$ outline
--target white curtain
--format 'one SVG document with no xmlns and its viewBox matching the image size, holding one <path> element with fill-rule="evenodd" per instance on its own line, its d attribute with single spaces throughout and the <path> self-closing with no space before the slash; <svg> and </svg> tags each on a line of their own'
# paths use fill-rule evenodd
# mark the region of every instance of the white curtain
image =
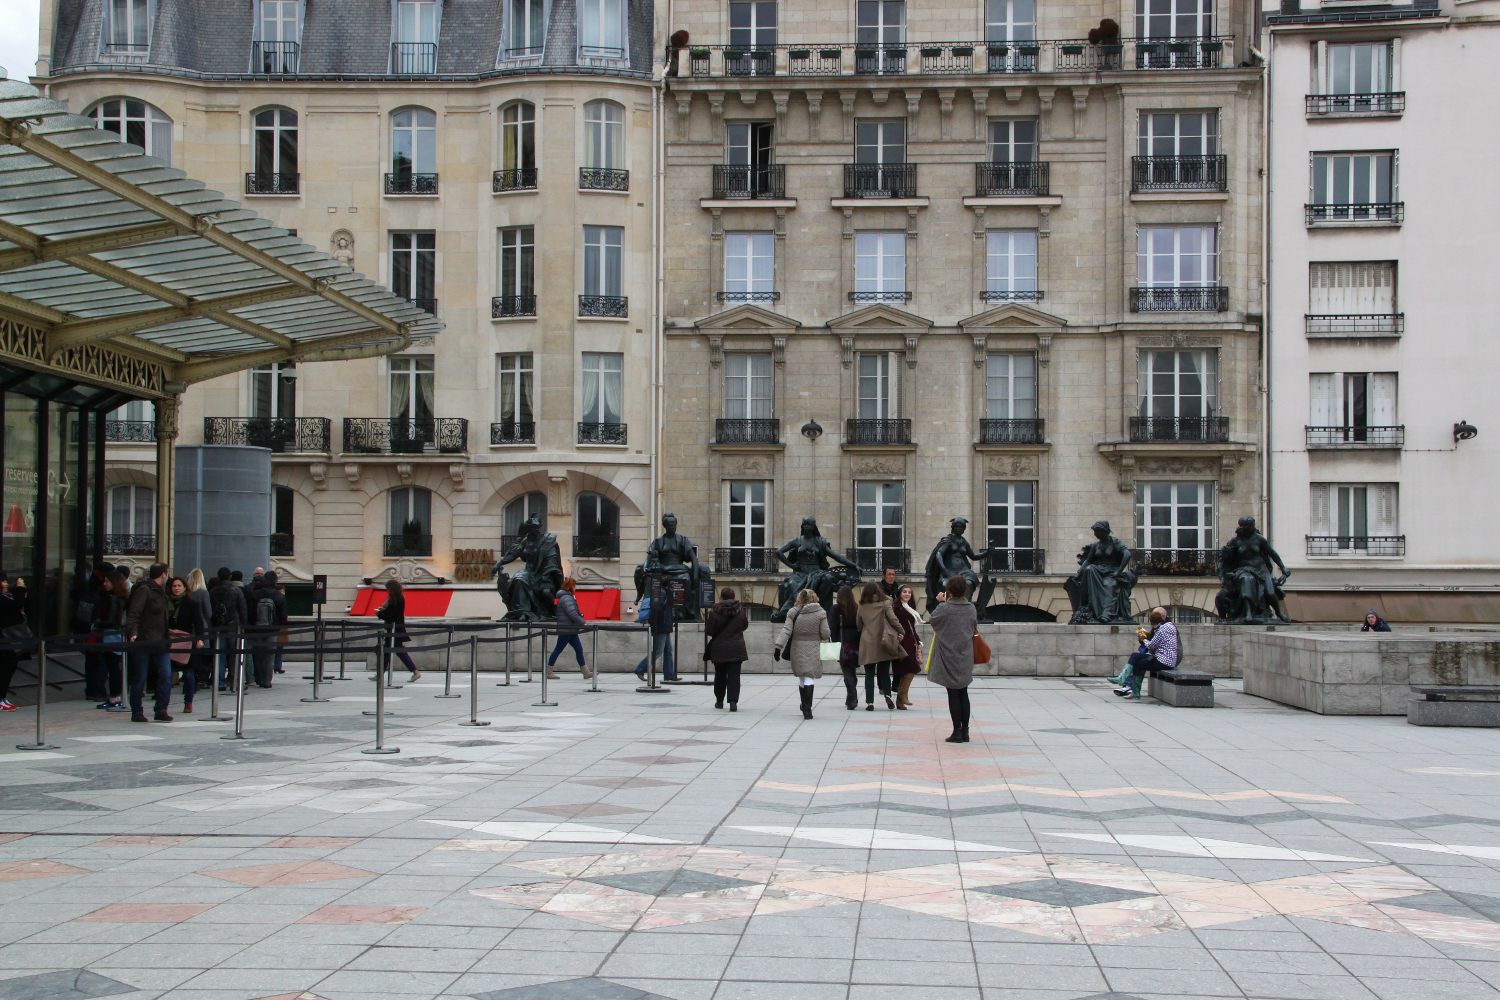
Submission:
<svg viewBox="0 0 1500 1000">
<path fill-rule="evenodd" d="M 623 383 L 622 373 L 619 369 L 620 361 L 616 358 L 612 360 L 616 370 L 608 370 L 603 373 L 604 405 L 603 423 L 622 423 L 622 405 Z"/>
</svg>

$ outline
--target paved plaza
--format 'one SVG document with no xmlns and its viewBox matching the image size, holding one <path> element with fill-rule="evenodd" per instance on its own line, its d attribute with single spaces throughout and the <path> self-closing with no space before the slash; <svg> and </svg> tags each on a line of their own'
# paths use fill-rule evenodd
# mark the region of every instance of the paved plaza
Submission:
<svg viewBox="0 0 1500 1000">
<path fill-rule="evenodd" d="M 389 756 L 371 757 L 373 685 L 365 678 L 327 685 L 328 704 L 302 704 L 310 689 L 293 666 L 274 689 L 250 694 L 244 744 L 219 739 L 230 727 L 177 712 L 176 723 L 140 725 L 77 701 L 52 707 L 51 753 L 5 752 L 0 800 L 0 1000 L 123 997 L 185 1000 L 478 998 L 482 1000 L 1117 1000 L 1191 997 L 1489 999 L 1500 994 L 1500 733 L 1412 728 L 1402 718 L 1320 717 L 1249 697 L 1222 680 L 1215 710 L 1120 702 L 1098 679 L 980 679 L 974 689 L 974 742 L 950 746 L 943 693 L 918 679 L 913 711 L 846 711 L 835 679 L 820 682 L 814 721 L 801 720 L 789 676 L 747 675 L 740 712 L 715 711 L 703 686 L 640 695 L 627 675 L 604 675 L 602 693 L 587 693 L 576 672 L 549 686 L 556 708 L 534 707 L 540 685 L 481 679 L 481 728 L 465 727 L 467 700 L 440 700 L 440 675 L 390 693 Z M 33 717 L 27 709 L 0 719 L 0 746 L 29 741 Z"/>
</svg>

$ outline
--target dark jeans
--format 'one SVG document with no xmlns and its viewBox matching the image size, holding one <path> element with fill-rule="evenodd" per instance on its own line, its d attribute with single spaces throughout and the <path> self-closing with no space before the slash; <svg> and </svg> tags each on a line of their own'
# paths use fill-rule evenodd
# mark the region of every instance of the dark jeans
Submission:
<svg viewBox="0 0 1500 1000">
<path fill-rule="evenodd" d="M 716 701 L 723 701 L 726 697 L 730 704 L 737 704 L 740 696 L 742 661 L 731 661 L 727 662 L 714 662 L 714 692 Z"/>
<path fill-rule="evenodd" d="M 105 700 L 108 696 L 108 672 L 103 653 L 95 650 L 84 652 L 85 676 L 85 698 L 91 700 Z"/>
<path fill-rule="evenodd" d="M 873 704 L 877 678 L 881 694 L 888 697 L 891 693 L 891 671 L 892 661 L 887 660 L 865 665 L 864 670 L 866 697 L 867 704 Z"/>
<path fill-rule="evenodd" d="M 272 687 L 274 652 L 274 638 L 263 640 L 254 640 L 249 643 L 253 666 L 254 682 L 261 687 Z"/>
<path fill-rule="evenodd" d="M 950 714 L 955 730 L 966 729 L 970 721 L 971 709 L 968 688 L 948 689 L 948 700 Z"/>
<path fill-rule="evenodd" d="M 101 653 L 101 657 L 107 677 L 107 699 L 118 699 L 122 697 L 124 690 L 124 664 L 122 654 L 109 652 Z"/>
<path fill-rule="evenodd" d="M 846 691 L 846 704 L 851 705 L 858 704 L 858 687 L 859 681 L 858 668 L 845 666 L 841 668 Z"/>
<path fill-rule="evenodd" d="M 395 657 L 403 663 L 407 670 L 415 674 L 418 670 L 408 653 L 403 649 L 396 647 L 392 651 Z"/>
<path fill-rule="evenodd" d="M 585 658 L 580 638 L 577 634 L 566 635 L 560 634 L 556 638 L 555 647 L 548 661 L 549 666 L 553 666 L 564 649 L 571 646 L 574 650 L 579 667 L 585 666 Z"/>
<path fill-rule="evenodd" d="M 184 706 L 192 705 L 197 687 L 196 670 L 194 664 L 196 657 L 192 657 L 188 664 L 181 666 L 183 700 Z"/>
<path fill-rule="evenodd" d="M 157 714 L 166 712 L 171 696 L 171 664 L 170 653 L 164 650 L 160 652 L 140 650 L 131 650 L 129 654 L 129 673 L 130 707 L 134 715 L 144 715 L 144 695 L 148 674 L 154 686 L 154 707 Z"/>
<path fill-rule="evenodd" d="M 0 698 L 8 698 L 10 691 L 11 682 L 18 667 L 19 659 L 17 654 L 12 651 L 0 652 Z"/>
<path fill-rule="evenodd" d="M 1137 653 L 1129 657 L 1132 668 L 1132 683 L 1139 684 L 1147 673 L 1161 670 L 1174 669 L 1159 662 L 1151 654 Z"/>
<path fill-rule="evenodd" d="M 652 636 L 652 650 L 650 659 L 653 663 L 659 658 L 664 658 L 664 680 L 677 680 L 671 632 Z M 647 666 L 647 659 L 643 658 L 635 669 L 638 674 L 644 674 Z"/>
</svg>

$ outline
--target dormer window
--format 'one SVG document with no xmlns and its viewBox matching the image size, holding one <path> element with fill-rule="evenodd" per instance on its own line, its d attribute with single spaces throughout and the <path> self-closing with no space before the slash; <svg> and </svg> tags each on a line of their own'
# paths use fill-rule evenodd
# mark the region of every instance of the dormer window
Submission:
<svg viewBox="0 0 1500 1000">
<path fill-rule="evenodd" d="M 501 55 L 503 59 L 538 59 L 543 56 L 545 47 L 546 0 L 508 0 L 507 7 L 506 36 Z"/>
<path fill-rule="evenodd" d="M 300 0 L 260 0 L 256 40 L 253 45 L 252 72 L 260 74 L 288 74 L 297 72 L 300 44 Z"/>
<path fill-rule="evenodd" d="M 149 56 L 151 9 L 150 0 L 109 0 L 103 43 L 104 54 L 109 57 L 144 60 Z"/>
<path fill-rule="evenodd" d="M 429 75 L 435 73 L 439 25 L 438 4 L 429 0 L 399 0 L 397 7 L 396 38 L 392 47 L 391 72 L 402 75 Z"/>
<path fill-rule="evenodd" d="M 579 41 L 581 57 L 599 59 L 622 59 L 626 57 L 625 38 L 625 9 L 624 0 L 582 0 L 579 4 Z"/>
</svg>

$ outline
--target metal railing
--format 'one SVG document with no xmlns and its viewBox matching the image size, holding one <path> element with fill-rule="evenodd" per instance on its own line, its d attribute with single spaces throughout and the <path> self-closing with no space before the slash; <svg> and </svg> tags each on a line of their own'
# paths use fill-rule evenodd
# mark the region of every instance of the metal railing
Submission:
<svg viewBox="0 0 1500 1000">
<path fill-rule="evenodd" d="M 384 174 L 384 192 L 388 195 L 434 195 L 438 194 L 439 178 L 438 173 L 394 172 Z"/>
<path fill-rule="evenodd" d="M 492 178 L 492 192 L 496 193 L 509 191 L 534 190 L 538 187 L 538 169 L 534 167 L 494 170 Z"/>
<path fill-rule="evenodd" d="M 712 168 L 712 190 L 714 199 L 785 199 L 785 164 L 740 165 L 732 164 L 714 164 Z"/>
<path fill-rule="evenodd" d="M 599 190 L 624 192 L 629 190 L 629 170 L 610 168 L 580 167 L 578 186 L 580 190 Z"/>
<path fill-rule="evenodd" d="M 343 450 L 347 453 L 380 454 L 419 454 L 431 451 L 444 454 L 459 454 L 468 450 L 468 422 L 466 418 L 434 418 L 412 419 L 390 418 L 343 418 Z"/>
<path fill-rule="evenodd" d="M 844 198 L 917 198 L 917 165 L 910 163 L 893 163 L 889 164 L 844 164 Z"/>
<path fill-rule="evenodd" d="M 852 303 L 874 303 L 887 302 L 906 303 L 912 300 L 914 294 L 910 291 L 853 291 L 848 293 L 848 300 Z"/>
<path fill-rule="evenodd" d="M 490 445 L 520 444 L 535 444 L 535 421 L 503 421 L 491 424 Z"/>
<path fill-rule="evenodd" d="M 297 74 L 299 65 L 300 51 L 300 43 L 285 41 L 254 41 L 252 45 L 252 58 L 251 73 L 259 75 Z"/>
<path fill-rule="evenodd" d="M 388 557 L 430 557 L 432 553 L 432 534 L 408 534 L 383 535 L 383 556 Z"/>
<path fill-rule="evenodd" d="M 331 422 L 330 418 L 258 418 L 208 417 L 204 420 L 204 443 L 211 445 L 245 445 L 268 448 L 274 453 L 299 452 L 328 452 L 330 448 Z"/>
<path fill-rule="evenodd" d="M 579 422 L 577 426 L 577 440 L 579 444 L 602 444 L 623 445 L 627 443 L 627 424 L 621 423 Z"/>
<path fill-rule="evenodd" d="M 1225 58 L 1226 49 L 1232 51 L 1232 38 L 1212 38 L 1204 37 L 1142 40 L 1134 40 L 1135 68 L 1147 70 L 1176 69 L 1201 69 L 1233 66 L 1232 56 Z"/>
<path fill-rule="evenodd" d="M 910 549 L 884 548 L 851 548 L 846 550 L 846 558 L 853 562 L 864 572 L 882 572 L 886 568 L 894 568 L 899 573 L 910 573 L 911 553 Z"/>
<path fill-rule="evenodd" d="M 1321 536 L 1307 535 L 1307 556 L 1405 556 L 1405 535 L 1375 536 Z"/>
<path fill-rule="evenodd" d="M 715 441 L 719 444 L 760 443 L 778 443 L 781 421 L 775 418 L 717 418 L 715 424 Z"/>
<path fill-rule="evenodd" d="M 1132 190 L 1136 192 L 1171 191 L 1198 191 L 1221 192 L 1227 191 L 1227 154 L 1167 156 L 1132 156 Z"/>
<path fill-rule="evenodd" d="M 1305 426 L 1306 444 L 1309 449 L 1398 449 L 1404 447 L 1404 425 L 1350 426 L 1315 426 Z"/>
<path fill-rule="evenodd" d="M 1135 549 L 1132 554 L 1132 567 L 1139 576 L 1189 576 L 1210 577 L 1217 576 L 1218 549 Z"/>
<path fill-rule="evenodd" d="M 620 541 L 618 535 L 574 535 L 572 558 L 618 559 L 620 554 Z"/>
<path fill-rule="evenodd" d="M 437 42 L 393 42 L 391 46 L 391 73 L 399 75 L 430 75 L 436 73 Z"/>
<path fill-rule="evenodd" d="M 1038 444 L 1044 442 L 1045 420 L 1041 418 L 1006 418 L 1002 419 L 982 418 L 980 422 L 980 444 Z"/>
<path fill-rule="evenodd" d="M 780 573 L 782 568 L 774 548 L 715 548 L 714 553 L 714 571 L 715 575 L 770 573 Z"/>
<path fill-rule="evenodd" d="M 1130 311 L 1134 313 L 1145 312 L 1223 312 L 1229 309 L 1229 289 L 1224 286 L 1172 286 L 1168 287 L 1130 287 Z"/>
<path fill-rule="evenodd" d="M 122 43 L 106 42 L 103 46 L 103 53 L 106 58 L 123 59 L 145 59 L 149 57 L 150 49 L 149 43 Z"/>
<path fill-rule="evenodd" d="M 271 533 L 269 543 L 269 555 L 275 557 L 292 557 L 294 553 L 294 535 L 290 533 Z"/>
<path fill-rule="evenodd" d="M 156 443 L 156 425 L 154 421 L 106 420 L 104 437 L 106 442 L 129 443 Z"/>
<path fill-rule="evenodd" d="M 845 444 L 879 445 L 911 445 L 911 419 L 867 419 L 851 418 L 846 421 Z"/>
<path fill-rule="evenodd" d="M 1134 443 L 1140 443 L 1156 441 L 1226 443 L 1229 439 L 1229 418 L 1224 416 L 1188 417 L 1152 417 L 1130 416 L 1129 421 L 1129 440 Z"/>
<path fill-rule="evenodd" d="M 1404 113 L 1406 93 L 1402 91 L 1364 94 L 1306 94 L 1306 116 L 1311 117 L 1328 117 L 1380 115 L 1392 115 Z"/>
<path fill-rule="evenodd" d="M 156 551 L 156 538 L 154 534 L 104 534 L 104 555 L 121 555 L 144 556 L 154 555 Z"/>
<path fill-rule="evenodd" d="M 1040 161 L 1036 162 L 983 162 L 975 164 L 976 177 L 975 192 L 977 197 L 1035 197 L 1048 196 L 1050 192 L 1050 162 Z"/>
<path fill-rule="evenodd" d="M 715 294 L 717 300 L 723 302 L 775 302 L 780 300 L 781 294 L 777 291 L 722 291 Z"/>
<path fill-rule="evenodd" d="M 1398 225 L 1404 223 L 1404 202 L 1345 204 L 1305 204 L 1306 222 L 1307 226 L 1368 223 L 1369 224 Z"/>
<path fill-rule="evenodd" d="M 980 300 L 987 302 L 1024 301 L 1045 301 L 1046 294 L 1045 290 L 1035 289 L 987 289 L 980 292 Z"/>
<path fill-rule="evenodd" d="M 582 317 L 628 317 L 628 297 L 622 296 L 596 295 L 579 295 L 578 315 Z"/>
<path fill-rule="evenodd" d="M 986 559 L 985 571 L 994 574 L 1022 574 L 1039 575 L 1045 573 L 1045 549 L 990 549 Z"/>
<path fill-rule="evenodd" d="M 1386 314 L 1305 314 L 1305 332 L 1307 336 L 1400 336 L 1404 331 L 1404 313 Z"/>
<path fill-rule="evenodd" d="M 300 189 L 300 173 L 262 173 L 256 172 L 245 174 L 245 193 L 255 195 L 298 194 Z"/>
<path fill-rule="evenodd" d="M 492 299 L 492 318 L 533 317 L 537 315 L 537 296 L 532 294 L 494 296 Z"/>
<path fill-rule="evenodd" d="M 725 76 L 768 76 L 775 75 L 775 50 L 757 49 L 753 50 L 739 49 L 724 49 L 722 55 Z"/>
</svg>

